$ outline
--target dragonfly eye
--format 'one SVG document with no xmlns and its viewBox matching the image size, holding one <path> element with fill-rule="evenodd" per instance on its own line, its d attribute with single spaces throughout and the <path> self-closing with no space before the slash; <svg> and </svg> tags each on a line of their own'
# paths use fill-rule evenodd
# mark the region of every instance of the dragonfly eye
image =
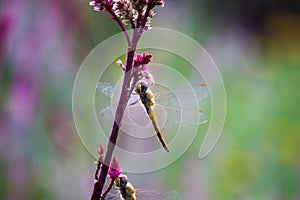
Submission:
<svg viewBox="0 0 300 200">
<path fill-rule="evenodd" d="M 141 90 L 141 92 L 146 92 L 148 88 L 148 84 L 145 82 L 140 82 Z"/>
<path fill-rule="evenodd" d="M 119 183 L 119 187 L 122 188 L 126 187 L 126 186 L 128 182 L 129 181 L 125 180 L 121 179 Z"/>
<path fill-rule="evenodd" d="M 128 180 L 126 175 L 121 175 L 115 180 L 118 180 L 118 186 L 121 187 L 125 187 L 127 184 Z"/>
<path fill-rule="evenodd" d="M 148 87 L 142 85 L 141 87 L 141 91 L 144 92 L 146 92 L 148 88 Z"/>
</svg>

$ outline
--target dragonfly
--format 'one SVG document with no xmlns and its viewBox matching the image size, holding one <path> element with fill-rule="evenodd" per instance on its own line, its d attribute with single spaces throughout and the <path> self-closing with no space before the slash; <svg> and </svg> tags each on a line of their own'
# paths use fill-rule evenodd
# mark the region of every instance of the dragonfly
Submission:
<svg viewBox="0 0 300 200">
<path fill-rule="evenodd" d="M 139 96 L 141 101 L 145 108 L 146 112 L 149 117 L 150 121 L 151 121 L 158 138 L 160 142 L 166 151 L 169 152 L 169 150 L 163 137 L 160 129 L 157 122 L 155 113 L 153 108 L 155 104 L 154 96 L 152 92 L 148 89 L 148 84 L 145 82 L 138 82 L 135 87 L 134 90 Z M 130 105 L 134 105 L 136 103 L 134 102 Z"/>
<path fill-rule="evenodd" d="M 134 89 L 135 95 L 132 95 L 126 109 L 122 123 L 143 127 L 147 127 L 152 126 L 154 129 L 160 142 L 167 152 L 169 150 L 162 135 L 162 130 L 158 127 L 169 128 L 181 126 L 198 125 L 208 122 L 208 117 L 202 110 L 192 105 L 191 101 L 195 100 L 200 103 L 209 96 L 209 87 L 205 84 L 200 84 L 179 90 L 171 91 L 164 91 L 153 93 L 145 82 L 138 82 Z M 99 81 L 96 87 L 101 93 L 115 101 L 118 99 L 119 92 L 117 88 L 114 84 L 109 82 Z M 113 120 L 115 116 L 116 106 L 112 105 L 110 106 L 104 106 L 100 111 L 100 115 L 108 119 Z"/>
<path fill-rule="evenodd" d="M 174 190 L 167 192 L 162 193 L 154 190 L 141 189 L 137 189 L 133 187 L 131 183 L 127 180 L 127 177 L 128 176 L 124 175 L 119 177 L 114 181 L 114 185 L 105 200 L 181 200 L 181 198 L 179 194 L 176 190 Z"/>
</svg>

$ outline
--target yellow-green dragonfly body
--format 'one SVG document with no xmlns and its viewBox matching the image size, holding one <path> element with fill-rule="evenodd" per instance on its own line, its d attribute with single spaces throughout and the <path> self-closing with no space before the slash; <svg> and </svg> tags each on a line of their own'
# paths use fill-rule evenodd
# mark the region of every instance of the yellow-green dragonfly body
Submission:
<svg viewBox="0 0 300 200">
<path fill-rule="evenodd" d="M 155 106 L 154 96 L 152 92 L 148 89 L 148 85 L 144 82 L 138 82 L 135 87 L 135 91 L 139 96 L 141 101 L 145 108 L 151 122 L 153 126 L 159 140 L 162 145 L 167 152 L 169 152 L 169 150 L 163 137 L 160 129 L 157 122 L 155 113 L 153 109 L 154 104 Z"/>
</svg>

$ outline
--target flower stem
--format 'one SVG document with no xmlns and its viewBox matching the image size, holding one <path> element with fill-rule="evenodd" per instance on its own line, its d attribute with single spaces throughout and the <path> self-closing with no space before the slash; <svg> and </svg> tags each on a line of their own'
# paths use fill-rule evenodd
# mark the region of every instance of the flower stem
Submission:
<svg viewBox="0 0 300 200">
<path fill-rule="evenodd" d="M 102 196 L 102 199 L 105 199 L 107 195 L 112 188 L 114 183 L 114 179 L 113 180 L 112 178 L 109 186 L 105 192 Z"/>
<path fill-rule="evenodd" d="M 108 11 L 111 15 L 112 17 L 118 24 L 124 33 L 129 47 L 130 45 L 131 47 L 131 43 L 129 34 L 127 30 L 121 20 L 116 16 L 115 12 L 111 9 L 108 10 Z"/>
<path fill-rule="evenodd" d="M 143 32 L 146 24 L 147 22 L 148 17 L 150 13 L 151 9 L 153 9 L 153 6 L 152 5 L 148 5 L 143 18 L 142 17 L 140 18 L 139 16 L 138 23 L 139 25 L 137 27 L 134 31 L 136 35 L 136 37 L 134 39 L 133 43 L 137 43 L 139 39 L 140 39 Z"/>
<path fill-rule="evenodd" d="M 127 54 L 126 65 L 122 87 L 121 95 L 118 104 L 116 112 L 116 116 L 113 125 L 108 144 L 107 150 L 105 155 L 105 159 L 103 163 L 98 181 L 94 184 L 94 188 L 91 200 L 98 200 L 100 199 L 105 182 L 107 175 L 109 167 L 109 165 L 111 162 L 113 154 L 117 140 L 119 132 L 120 124 L 122 120 L 124 113 L 126 107 L 129 99 L 129 92 L 128 88 L 130 88 L 130 82 L 131 82 L 130 78 L 131 72 L 130 72 L 133 66 L 134 57 L 136 49 L 136 43 L 134 43 L 133 49 L 130 45 L 128 48 Z M 137 41 L 134 38 L 138 35 L 134 34 L 133 35 L 133 41 Z"/>
<path fill-rule="evenodd" d="M 101 164 L 101 162 L 97 161 L 97 166 L 96 171 L 94 177 L 96 182 L 97 180 L 98 182 L 99 177 L 98 179 L 98 175 L 100 170 Z"/>
<path fill-rule="evenodd" d="M 105 199 L 106 196 L 113 184 L 113 182 L 111 182 L 109 187 L 107 191 L 106 190 L 102 196 L 102 193 L 110 165 L 117 140 L 123 116 L 131 94 L 136 83 L 139 79 L 133 79 L 132 81 L 133 75 L 132 70 L 134 62 L 134 58 L 136 50 L 137 44 L 145 28 L 149 15 L 151 15 L 151 11 L 155 5 L 153 4 L 148 4 L 144 16 L 142 10 L 139 10 L 136 24 L 133 22 L 133 16 L 130 22 L 131 26 L 134 30 L 131 38 L 126 28 L 116 13 L 113 9 L 113 0 L 94 1 L 90 2 L 90 5 L 93 6 L 96 11 L 102 11 L 104 10 L 109 12 L 111 16 L 118 24 L 124 33 L 127 41 L 128 47 L 127 51 L 126 64 L 124 72 L 124 78 L 123 82 L 119 101 L 117 106 L 115 118 L 113 123 L 112 128 L 110 135 L 104 160 L 101 164 L 101 170 L 100 167 L 100 163 L 98 163 L 97 168 L 95 175 L 96 180 L 91 198 L 91 200 L 96 200 Z M 123 2 L 123 6 L 126 4 Z M 144 4 L 140 2 L 142 6 Z M 100 175 L 98 175 L 100 169 Z"/>
<path fill-rule="evenodd" d="M 148 17 L 150 13 L 151 9 L 153 9 L 153 6 L 152 5 L 148 5 L 146 11 L 145 10 L 145 15 L 141 25 L 142 28 L 144 28 L 147 22 Z"/>
<path fill-rule="evenodd" d="M 109 165 L 111 162 L 113 154 L 117 140 L 122 119 L 132 90 L 129 90 L 131 81 L 131 70 L 133 66 L 134 57 L 138 40 L 140 39 L 142 32 L 135 29 L 133 33 L 132 39 L 131 41 L 127 30 L 124 26 L 120 19 L 116 16 L 112 9 L 108 11 L 116 22 L 118 23 L 125 35 L 128 45 L 125 70 L 121 93 L 116 112 L 116 114 L 109 140 L 106 153 L 104 162 L 102 164 L 100 175 L 97 182 L 94 185 L 93 193 L 90 200 L 98 200 L 100 199 L 107 175 L 109 167 Z M 146 22 L 142 21 L 142 25 L 145 25 Z M 147 20 L 147 17 L 143 20 Z M 103 197 L 106 194 L 104 193 Z"/>
</svg>

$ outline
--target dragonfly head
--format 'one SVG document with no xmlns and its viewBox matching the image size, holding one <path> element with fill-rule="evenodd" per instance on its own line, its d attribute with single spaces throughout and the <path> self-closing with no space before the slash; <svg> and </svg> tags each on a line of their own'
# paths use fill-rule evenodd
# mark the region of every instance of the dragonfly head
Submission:
<svg viewBox="0 0 300 200">
<path fill-rule="evenodd" d="M 128 182 L 127 176 L 122 174 L 115 180 L 115 185 L 120 188 L 122 188 L 126 187 L 126 186 Z"/>
<path fill-rule="evenodd" d="M 140 83 L 139 81 L 136 85 L 135 89 L 137 93 L 145 93 L 148 89 L 148 84 L 146 82 L 142 81 Z"/>
</svg>

